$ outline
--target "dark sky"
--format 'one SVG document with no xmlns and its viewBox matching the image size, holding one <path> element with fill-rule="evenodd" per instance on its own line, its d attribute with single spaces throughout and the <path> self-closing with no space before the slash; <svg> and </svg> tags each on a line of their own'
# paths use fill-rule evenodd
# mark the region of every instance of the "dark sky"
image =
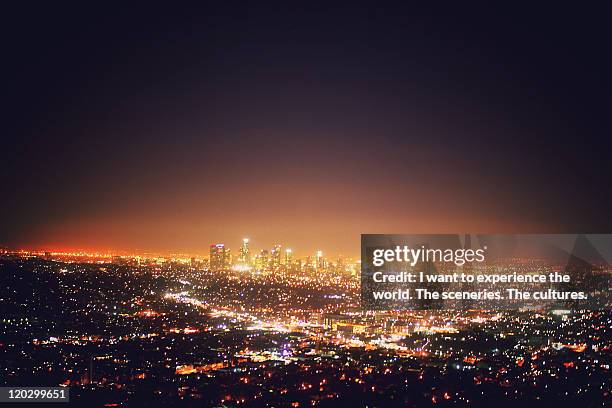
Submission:
<svg viewBox="0 0 612 408">
<path fill-rule="evenodd" d="M 5 107 L 3 111 L 0 187 L 0 246 L 13 247 L 205 252 L 211 242 L 225 242 L 233 248 L 246 235 L 259 247 L 282 241 L 302 254 L 320 248 L 329 253 L 357 254 L 360 233 L 485 232 L 611 232 L 612 224 L 610 122 L 610 27 L 606 10 L 552 7 L 449 8 L 425 9 L 409 4 L 398 6 L 352 2 L 346 5 L 304 2 L 234 4 L 215 2 L 197 9 L 146 6 L 113 8 L 58 8 L 57 4 L 4 11 L 2 29 Z"/>
</svg>

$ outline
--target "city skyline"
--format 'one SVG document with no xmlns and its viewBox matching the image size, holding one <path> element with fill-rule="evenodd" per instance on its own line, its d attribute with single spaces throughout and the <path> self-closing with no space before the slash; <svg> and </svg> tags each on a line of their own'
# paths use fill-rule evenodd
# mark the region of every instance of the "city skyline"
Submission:
<svg viewBox="0 0 612 408">
<path fill-rule="evenodd" d="M 270 252 L 274 252 L 275 248 L 280 248 L 284 260 L 287 253 L 296 259 L 311 257 L 315 257 L 319 255 L 334 259 L 342 258 L 349 259 L 359 259 L 359 254 L 351 255 L 353 254 L 331 253 L 319 247 L 315 250 L 311 252 L 296 249 L 277 240 L 271 245 L 267 246 L 257 245 L 257 241 L 255 241 L 255 247 L 251 238 L 242 238 L 238 243 L 229 243 L 216 241 L 211 243 L 205 248 L 197 252 L 188 252 L 182 251 L 172 252 L 168 251 L 164 252 L 117 250 L 107 250 L 79 248 L 59 248 L 49 247 L 27 248 L 0 247 L 0 252 L 15 253 L 30 253 L 40 255 L 47 253 L 61 255 L 80 255 L 86 257 L 92 257 L 96 256 L 107 257 L 119 256 L 132 257 L 151 257 L 187 259 L 193 257 L 200 259 L 208 259 L 211 255 L 211 250 L 215 247 L 224 247 L 230 250 L 235 250 L 232 254 L 235 260 L 242 262 L 246 261 L 242 257 L 242 252 L 246 240 L 248 245 L 250 259 L 258 255 L 263 251 Z"/>
</svg>

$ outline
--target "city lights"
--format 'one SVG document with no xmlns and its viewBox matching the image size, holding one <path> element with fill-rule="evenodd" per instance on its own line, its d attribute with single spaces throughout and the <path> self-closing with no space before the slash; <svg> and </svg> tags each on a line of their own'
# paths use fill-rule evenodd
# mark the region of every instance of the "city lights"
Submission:
<svg viewBox="0 0 612 408">
<path fill-rule="evenodd" d="M 231 405 L 274 404 L 278 395 L 291 396 L 292 401 L 306 406 L 355 396 L 389 402 L 388 396 L 408 385 L 417 401 L 479 403 L 508 394 L 517 399 L 567 397 L 565 383 L 577 383 L 572 399 L 588 394 L 591 401 L 606 401 L 609 378 L 610 329 L 612 318 L 609 312 L 529 311 L 390 311 L 370 312 L 360 309 L 359 260 L 340 257 L 328 260 L 320 249 L 310 256 L 294 257 L 294 251 L 281 244 L 253 251 L 250 240 L 244 239 L 234 254 L 226 243 L 211 244 L 208 257 L 150 257 L 139 255 L 107 256 L 102 254 L 5 252 L 0 257 L 3 285 L 15 288 L 4 295 L 14 305 L 5 309 L 2 320 L 5 379 L 39 378 L 71 388 L 71 395 L 85 400 L 91 395 L 104 395 L 105 404 L 119 404 L 132 399 L 128 390 L 151 378 L 156 378 L 153 394 L 169 403 L 187 398 Z M 47 299 L 44 306 L 30 293 L 14 285 L 23 275 L 37 282 L 37 295 Z M 521 267 L 520 263 L 505 265 L 510 272 Z M 55 355 L 52 360 L 37 357 L 43 352 Z M 555 265 L 541 264 L 540 270 L 555 269 Z M 147 353 L 146 361 L 137 357 L 142 349 Z M 27 372 L 22 368 L 30 360 Z"/>
</svg>

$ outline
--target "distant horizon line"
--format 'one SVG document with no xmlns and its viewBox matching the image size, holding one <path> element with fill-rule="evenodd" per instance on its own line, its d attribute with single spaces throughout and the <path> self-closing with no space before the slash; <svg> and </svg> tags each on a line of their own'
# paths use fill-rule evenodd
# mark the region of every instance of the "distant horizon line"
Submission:
<svg viewBox="0 0 612 408">
<path fill-rule="evenodd" d="M 116 256 L 135 257 L 139 256 L 158 257 L 186 257 L 207 258 L 211 255 L 193 252 L 171 251 L 134 250 L 104 249 L 68 248 L 54 248 L 42 246 L 37 248 L 27 247 L 16 247 L 0 245 L 0 253 L 18 253 L 42 255 L 48 252 L 53 255 L 97 257 L 101 257 L 108 258 Z M 345 255 L 341 253 L 334 253 L 330 257 L 329 252 L 322 251 L 324 258 L 333 259 L 341 258 L 358 260 L 361 256 Z M 317 256 L 317 251 L 306 254 L 296 251 L 291 247 L 286 247 L 280 244 L 284 248 L 291 249 L 294 256 L 298 257 Z M 261 250 L 269 250 L 273 248 L 262 247 L 252 254 L 257 255 Z M 232 249 L 232 247 L 226 245 L 227 248 Z M 217 244 L 209 244 L 210 247 Z"/>
</svg>

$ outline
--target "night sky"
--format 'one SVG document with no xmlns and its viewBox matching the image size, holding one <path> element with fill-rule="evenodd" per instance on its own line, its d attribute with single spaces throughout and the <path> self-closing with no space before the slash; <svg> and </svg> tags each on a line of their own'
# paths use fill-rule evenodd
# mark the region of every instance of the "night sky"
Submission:
<svg viewBox="0 0 612 408">
<path fill-rule="evenodd" d="M 611 134 L 610 25 L 605 10 L 549 7 L 453 8 L 425 9 L 408 4 L 396 7 L 375 2 L 340 5 L 313 2 L 251 3 L 214 2 L 210 7 L 173 9 L 145 5 L 131 8 L 58 8 L 57 4 L 3 11 L 4 118 L 2 124 L 0 191 L 0 247 L 40 249 L 89 249 L 205 253 L 212 242 L 224 242 L 235 249 L 245 235 L 259 248 L 281 241 L 302 255 L 321 248 L 328 254 L 358 254 L 360 233 L 507 232 L 612 232 Z"/>
</svg>

